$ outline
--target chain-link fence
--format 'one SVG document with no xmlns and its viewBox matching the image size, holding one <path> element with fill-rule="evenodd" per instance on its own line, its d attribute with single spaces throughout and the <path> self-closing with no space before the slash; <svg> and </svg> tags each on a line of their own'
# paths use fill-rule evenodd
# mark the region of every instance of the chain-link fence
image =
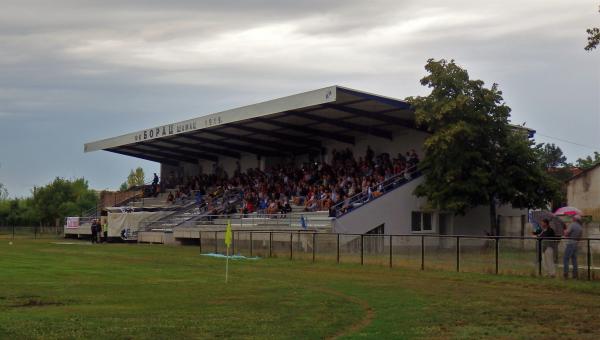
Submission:
<svg viewBox="0 0 600 340">
<path fill-rule="evenodd" d="M 64 237 L 63 231 L 64 229 L 63 227 L 47 226 L 0 226 L 0 239 L 26 239 L 49 238 L 60 238 Z"/>
<path fill-rule="evenodd" d="M 241 231 L 233 231 L 231 254 L 248 256 L 271 257 L 318 262 L 348 263 L 431 270 L 535 276 L 551 276 L 562 277 L 564 273 L 564 258 L 569 257 L 569 277 L 576 275 L 581 279 L 600 279 L 600 267 L 595 267 L 593 263 L 600 263 L 600 239 L 589 238 L 574 240 L 563 238 L 548 240 L 542 240 L 535 237 L 495 237 L 422 235 L 342 234 L 296 231 Z M 200 231 L 196 233 L 201 253 L 216 253 L 225 254 L 224 231 Z M 573 258 L 577 258 L 577 265 L 573 267 Z"/>
</svg>

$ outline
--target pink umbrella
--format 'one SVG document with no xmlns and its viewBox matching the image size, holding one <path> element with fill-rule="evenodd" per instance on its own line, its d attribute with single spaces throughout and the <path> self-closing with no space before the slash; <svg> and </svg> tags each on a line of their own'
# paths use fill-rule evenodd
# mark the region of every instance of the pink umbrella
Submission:
<svg viewBox="0 0 600 340">
<path fill-rule="evenodd" d="M 554 215 L 559 216 L 567 215 L 568 216 L 573 216 L 575 215 L 582 216 L 582 211 L 577 208 L 569 206 L 568 206 L 557 209 L 554 213 Z"/>
</svg>

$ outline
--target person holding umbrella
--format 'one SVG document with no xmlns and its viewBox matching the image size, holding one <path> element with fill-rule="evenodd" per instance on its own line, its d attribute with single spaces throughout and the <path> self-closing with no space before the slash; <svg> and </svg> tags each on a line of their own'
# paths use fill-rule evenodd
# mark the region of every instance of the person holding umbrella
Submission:
<svg viewBox="0 0 600 340">
<path fill-rule="evenodd" d="M 580 222 L 582 214 L 579 209 L 571 207 L 565 207 L 558 209 L 554 215 L 571 216 L 572 221 L 564 231 L 564 237 L 567 237 L 566 246 L 563 258 L 563 277 L 568 280 L 569 268 L 569 263 L 571 262 L 573 267 L 572 270 L 572 277 L 577 280 L 578 276 L 578 265 L 577 261 L 578 241 L 582 237 L 583 229 Z"/>
</svg>

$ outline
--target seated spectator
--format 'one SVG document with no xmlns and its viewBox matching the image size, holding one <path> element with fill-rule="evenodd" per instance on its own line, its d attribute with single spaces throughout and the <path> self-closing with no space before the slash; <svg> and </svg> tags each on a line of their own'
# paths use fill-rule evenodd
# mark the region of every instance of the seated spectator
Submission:
<svg viewBox="0 0 600 340">
<path fill-rule="evenodd" d="M 195 194 L 195 201 L 198 206 L 200 206 L 202 203 L 202 195 L 200 191 L 196 191 Z"/>
<path fill-rule="evenodd" d="M 286 199 L 284 203 L 281 207 L 280 213 L 285 216 L 287 214 L 292 212 L 292 209 L 290 205 L 288 200 Z"/>
<path fill-rule="evenodd" d="M 272 200 L 270 200 L 267 210 L 267 214 L 270 215 L 274 215 L 278 213 L 279 209 L 276 201 Z"/>
<path fill-rule="evenodd" d="M 169 194 L 166 201 L 168 203 L 173 204 L 175 199 L 174 198 L 173 194 L 171 193 L 173 192 L 169 192 Z"/>
</svg>

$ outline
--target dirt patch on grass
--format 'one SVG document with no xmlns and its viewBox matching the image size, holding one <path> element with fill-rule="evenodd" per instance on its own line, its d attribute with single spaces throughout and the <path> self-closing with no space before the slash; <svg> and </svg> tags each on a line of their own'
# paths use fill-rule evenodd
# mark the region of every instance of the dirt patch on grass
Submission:
<svg viewBox="0 0 600 340">
<path fill-rule="evenodd" d="M 22 297 L 17 297 L 16 301 L 10 304 L 9 307 L 16 308 L 40 307 L 51 306 L 61 306 L 65 304 L 63 302 L 53 301 L 43 301 L 40 297 L 36 296 L 20 296 Z"/>
<path fill-rule="evenodd" d="M 362 319 L 345 329 L 340 330 L 340 331 L 328 339 L 336 339 L 348 335 L 355 333 L 368 326 L 373 320 L 375 316 L 375 312 L 373 308 L 369 305 L 367 301 L 335 290 L 323 288 L 314 289 L 343 299 L 354 304 L 357 304 L 361 306 L 365 313 Z"/>
</svg>

